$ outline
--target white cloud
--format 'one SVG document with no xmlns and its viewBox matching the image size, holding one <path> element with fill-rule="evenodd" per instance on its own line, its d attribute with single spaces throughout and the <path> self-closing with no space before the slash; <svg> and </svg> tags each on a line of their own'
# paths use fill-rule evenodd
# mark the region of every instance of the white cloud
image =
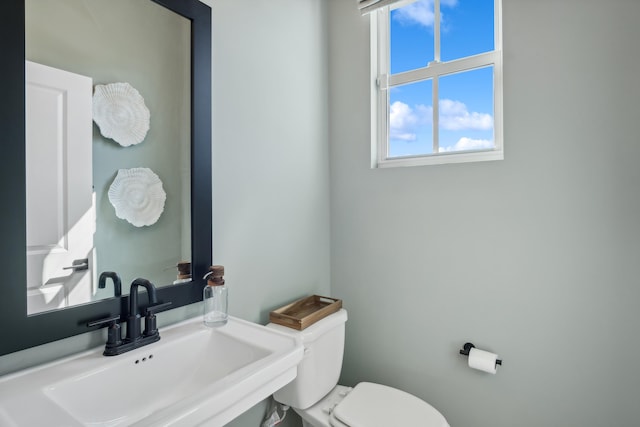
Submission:
<svg viewBox="0 0 640 427">
<path fill-rule="evenodd" d="M 395 101 L 390 108 L 390 122 L 392 128 L 404 128 L 408 126 L 413 125 L 417 122 L 417 117 L 410 106 L 400 101 Z"/>
<path fill-rule="evenodd" d="M 439 150 L 441 152 L 462 151 L 471 150 L 477 150 L 493 148 L 494 144 L 492 140 L 477 139 L 473 139 L 465 137 L 459 139 L 455 145 L 451 147 L 440 147 Z"/>
<path fill-rule="evenodd" d="M 412 107 L 404 102 L 396 101 L 390 105 L 390 127 L 389 131 L 391 140 L 414 141 L 418 138 L 416 132 L 420 125 L 431 124 L 432 120 L 433 110 L 431 106 L 427 106 L 422 104 L 418 104 Z M 444 99 L 439 102 L 439 123 L 440 129 L 453 131 L 468 130 L 491 130 L 493 127 L 493 119 L 490 114 L 474 112 L 469 112 L 467 107 L 463 102 Z M 467 140 L 465 144 L 471 144 L 475 141 L 482 141 L 482 140 Z"/>
<path fill-rule="evenodd" d="M 493 127 L 493 119 L 490 114 L 474 112 L 469 112 L 466 105 L 459 101 L 455 101 L 447 99 L 442 99 L 439 103 L 439 120 L 440 128 L 447 130 L 491 130 Z"/>
<path fill-rule="evenodd" d="M 395 19 L 402 24 L 418 24 L 427 27 L 432 27 L 434 23 L 433 0 L 420 0 L 399 9 L 395 15 Z"/>
<path fill-rule="evenodd" d="M 410 106 L 400 101 L 397 101 L 390 105 L 390 138 L 395 140 L 412 141 L 416 140 L 415 128 L 419 120 L 417 115 Z"/>
<path fill-rule="evenodd" d="M 434 23 L 434 12 L 433 0 L 418 0 L 406 6 L 398 9 L 395 15 L 395 19 L 402 24 L 416 24 L 428 27 L 432 27 Z M 441 7 L 453 7 L 457 5 L 457 0 L 440 0 Z M 444 22 L 444 15 L 441 11 L 441 18 Z"/>
</svg>

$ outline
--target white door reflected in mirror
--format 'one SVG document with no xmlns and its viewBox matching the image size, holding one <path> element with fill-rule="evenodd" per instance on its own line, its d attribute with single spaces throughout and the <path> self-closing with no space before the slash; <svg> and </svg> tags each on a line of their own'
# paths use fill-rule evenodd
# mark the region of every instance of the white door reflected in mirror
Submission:
<svg viewBox="0 0 640 427">
<path fill-rule="evenodd" d="M 26 66 L 26 138 L 27 232 L 27 311 L 31 314 L 88 302 L 92 300 L 95 280 L 93 267 L 95 254 L 93 238 L 95 231 L 95 202 L 92 184 L 92 78 L 27 61 Z M 87 268 L 79 267 L 85 263 Z"/>
</svg>

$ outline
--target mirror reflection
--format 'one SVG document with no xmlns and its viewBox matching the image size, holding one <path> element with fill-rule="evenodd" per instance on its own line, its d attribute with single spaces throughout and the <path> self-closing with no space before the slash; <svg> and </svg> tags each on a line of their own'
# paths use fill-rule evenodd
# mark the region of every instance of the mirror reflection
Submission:
<svg viewBox="0 0 640 427">
<path fill-rule="evenodd" d="M 145 277 L 158 286 L 188 279 L 188 262 L 191 258 L 190 184 L 190 78 L 190 21 L 150 1 L 114 0 L 26 0 L 26 27 L 27 220 L 27 303 L 29 314 L 71 306 L 114 296 L 119 278 L 123 294 L 128 293 L 128 286 L 136 277 Z"/>
</svg>

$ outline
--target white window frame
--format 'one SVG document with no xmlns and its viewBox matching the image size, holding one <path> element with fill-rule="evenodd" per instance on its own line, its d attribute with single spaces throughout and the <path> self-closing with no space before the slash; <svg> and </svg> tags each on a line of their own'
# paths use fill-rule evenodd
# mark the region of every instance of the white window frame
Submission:
<svg viewBox="0 0 640 427">
<path fill-rule="evenodd" d="M 434 60 L 424 67 L 390 75 L 389 41 L 390 37 L 390 11 L 412 2 L 404 1 L 391 6 L 387 6 L 370 13 L 371 25 L 371 134 L 372 138 L 371 163 L 373 168 L 428 165 L 496 160 L 502 160 L 504 156 L 503 125 L 503 81 L 502 58 L 502 21 L 501 0 L 494 0 L 494 50 L 492 51 L 445 62 L 440 62 L 440 13 L 439 0 L 434 1 L 434 35 L 435 39 Z M 440 152 L 434 149 L 434 153 L 430 154 L 388 158 L 389 135 L 389 89 L 396 86 L 433 79 L 433 129 L 434 147 L 437 148 L 439 131 L 438 126 L 438 95 L 438 79 L 444 76 L 489 66 L 493 66 L 494 107 L 493 111 L 494 125 L 494 145 L 493 149 L 466 151 Z"/>
</svg>

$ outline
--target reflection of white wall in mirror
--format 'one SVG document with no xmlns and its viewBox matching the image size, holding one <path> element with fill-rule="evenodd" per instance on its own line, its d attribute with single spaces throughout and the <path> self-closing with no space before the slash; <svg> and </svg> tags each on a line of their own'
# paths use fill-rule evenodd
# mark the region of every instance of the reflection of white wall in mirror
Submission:
<svg viewBox="0 0 640 427">
<path fill-rule="evenodd" d="M 92 185 L 92 78 L 27 61 L 26 66 L 26 106 L 27 264 L 28 314 L 74 304 L 91 301 L 93 275 L 91 269 L 93 262 L 93 236 L 95 232 L 95 210 Z M 88 269 L 66 269 L 82 259 L 87 259 Z"/>
<path fill-rule="evenodd" d="M 67 295 L 65 291 L 65 287 L 61 285 L 50 285 L 35 289 L 27 289 L 27 295 L 28 313 L 33 314 L 58 308 L 63 308 L 67 306 Z"/>
</svg>

